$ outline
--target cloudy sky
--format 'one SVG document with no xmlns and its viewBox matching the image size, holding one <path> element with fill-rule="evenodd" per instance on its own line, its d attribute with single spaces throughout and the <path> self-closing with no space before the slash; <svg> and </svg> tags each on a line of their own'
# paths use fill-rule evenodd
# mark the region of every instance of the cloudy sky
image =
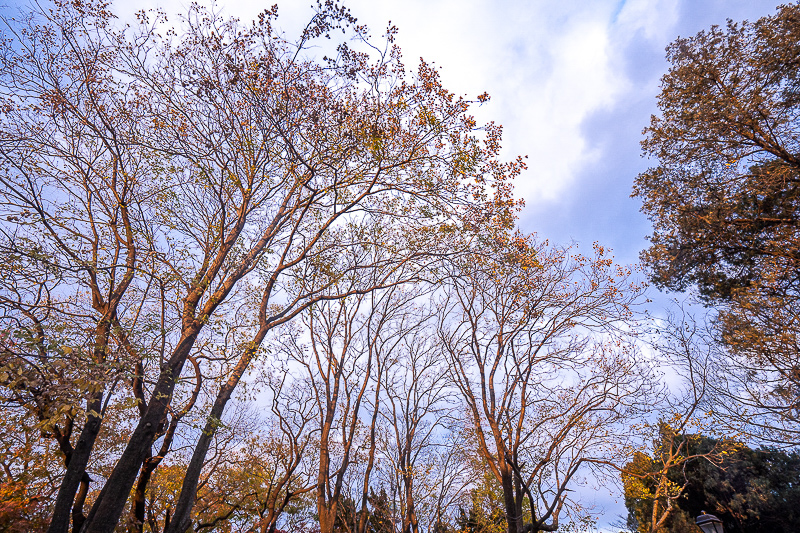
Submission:
<svg viewBox="0 0 800 533">
<path fill-rule="evenodd" d="M 775 11 L 778 0 L 583 0 L 481 1 L 437 0 L 375 1 L 361 0 L 348 2 L 354 14 L 377 31 L 390 20 L 400 28 L 399 42 L 410 66 L 420 56 L 439 65 L 445 85 L 456 93 L 474 96 L 488 90 L 493 100 L 479 111 L 479 118 L 504 124 L 504 150 L 508 157 L 528 155 L 529 170 L 519 178 L 515 189 L 526 202 L 520 227 L 557 242 L 577 241 L 584 248 L 596 240 L 614 249 L 619 261 L 634 262 L 650 230 L 648 222 L 639 212 L 638 200 L 629 198 L 633 178 L 648 166 L 639 149 L 640 132 L 654 112 L 660 76 L 665 72 L 664 47 L 678 36 L 689 36 L 713 24 L 724 24 L 727 18 L 752 20 Z"/>
<path fill-rule="evenodd" d="M 400 29 L 398 39 L 408 66 L 413 66 L 420 56 L 440 67 L 445 86 L 456 93 L 474 97 L 486 90 L 493 99 L 477 111 L 478 120 L 492 120 L 504 125 L 505 156 L 528 155 L 529 170 L 520 177 L 515 188 L 527 204 L 520 221 L 521 228 L 560 243 L 577 242 L 586 250 L 595 240 L 613 248 L 621 262 L 635 262 L 650 230 L 647 220 L 638 211 L 638 200 L 629 198 L 633 178 L 648 166 L 640 156 L 641 131 L 656 110 L 655 102 L 660 76 L 665 72 L 664 47 L 678 36 L 689 36 L 714 24 L 724 24 L 727 18 L 753 20 L 773 12 L 780 0 L 347 0 L 354 15 L 378 37 L 389 21 Z M 312 12 L 310 0 L 220 1 L 225 11 L 246 21 L 275 1 L 279 1 L 280 24 L 289 34 L 305 23 Z M 135 2 L 116 0 L 116 9 L 123 19 L 135 9 L 158 4 L 175 14 L 189 1 Z M 593 497 L 605 510 L 605 524 L 625 511 L 618 499 L 601 490 Z"/>
<path fill-rule="evenodd" d="M 503 124 L 505 156 L 527 155 L 529 168 L 516 182 L 517 194 L 527 202 L 520 221 L 521 228 L 560 243 L 578 242 L 585 250 L 594 240 L 614 249 L 619 262 L 634 263 L 650 231 L 649 223 L 639 212 L 638 200 L 629 198 L 633 178 L 648 166 L 640 156 L 639 140 L 654 108 L 660 76 L 665 72 L 664 47 L 678 36 L 689 36 L 714 24 L 724 24 L 727 18 L 753 20 L 774 12 L 779 0 L 344 0 L 354 14 L 378 38 L 390 21 L 400 29 L 398 40 L 407 66 L 414 67 L 420 57 L 439 66 L 446 88 L 473 98 L 487 90 L 492 101 L 475 111 L 479 120 Z M 224 11 L 248 21 L 274 2 L 279 4 L 279 25 L 291 36 L 310 19 L 313 0 L 218 0 Z M 140 8 L 159 5 L 172 14 L 184 11 L 190 0 L 115 0 L 116 12 L 124 19 Z"/>
</svg>

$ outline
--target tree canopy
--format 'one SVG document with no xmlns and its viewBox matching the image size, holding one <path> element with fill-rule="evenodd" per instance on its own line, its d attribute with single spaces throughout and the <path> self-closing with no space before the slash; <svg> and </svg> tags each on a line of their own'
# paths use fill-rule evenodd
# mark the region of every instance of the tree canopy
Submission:
<svg viewBox="0 0 800 533">
<path fill-rule="evenodd" d="M 213 451 L 226 408 L 251 364 L 265 353 L 267 334 L 317 305 L 426 278 L 437 261 L 469 245 L 468 228 L 489 213 L 500 230 L 512 223 L 515 203 L 505 182 L 521 170 L 521 161 L 499 162 L 500 128 L 489 124 L 477 136 L 469 102 L 443 89 L 435 69 L 422 62 L 415 71 L 405 70 L 390 27 L 382 47 L 370 44 L 367 32 L 342 5 L 321 1 L 309 23 L 293 41 L 276 29 L 277 8 L 268 9 L 249 26 L 195 4 L 173 28 L 161 12 L 141 12 L 133 25 L 119 24 L 103 1 L 56 2 L 4 17 L 0 62 L 0 165 L 2 281 L 0 287 L 2 355 L 0 374 L 4 405 L 35 420 L 31 425 L 62 452 L 63 468 L 49 531 L 113 531 L 134 491 L 131 522 L 143 528 L 148 484 L 177 441 L 192 448 L 177 497 L 164 522 L 164 530 L 182 533 L 190 523 L 204 467 Z M 309 48 L 338 34 L 329 57 L 310 54 Z"/>
<path fill-rule="evenodd" d="M 652 387 L 625 330 L 641 289 L 599 243 L 586 255 L 514 231 L 518 206 L 510 182 L 525 167 L 522 159 L 500 160 L 501 127 L 477 124 L 469 109 L 489 98 L 459 98 L 443 87 L 437 70 L 423 61 L 407 70 L 391 27 L 377 43 L 344 6 L 321 1 L 309 23 L 293 40 L 277 28 L 277 7 L 247 25 L 195 3 L 174 27 L 161 12 L 141 12 L 133 24 L 120 24 L 102 0 L 55 1 L 0 19 L 0 262 L 0 397 L 3 428 L 14 428 L 1 441 L 3 528 L 14 520 L 51 533 L 234 531 L 318 528 L 323 532 L 446 529 L 486 473 L 503 485 L 504 504 L 491 520 L 514 531 L 549 530 L 586 515 L 568 494 L 586 470 L 624 459 L 616 445 Z M 496 391 L 506 397 L 497 407 L 481 408 Z M 492 374 L 488 392 L 472 382 Z"/>
<path fill-rule="evenodd" d="M 788 5 L 754 23 L 730 21 L 725 28 L 715 26 L 692 37 L 677 39 L 667 49 L 670 71 L 663 77 L 658 103 L 660 114 L 653 117 L 642 144 L 646 155 L 657 159 L 657 165 L 637 177 L 634 190 L 655 227 L 650 246 L 643 256 L 657 285 L 680 290 L 695 283 L 709 300 L 729 299 L 736 289 L 758 286 L 767 290 L 797 293 L 797 268 L 800 255 L 798 204 L 800 174 L 800 6 Z"/>
<path fill-rule="evenodd" d="M 786 533 L 797 530 L 800 525 L 800 515 L 796 503 L 800 497 L 797 481 L 800 477 L 800 455 L 769 448 L 752 449 L 740 444 L 732 449 L 727 445 L 725 453 L 716 455 L 716 460 L 708 460 L 708 454 L 720 446 L 720 441 L 700 435 L 680 435 L 681 440 L 689 445 L 683 452 L 690 459 L 679 465 L 669 468 L 665 479 L 670 485 L 684 487 L 675 503 L 675 509 L 660 528 L 651 529 L 652 513 L 659 479 L 647 475 L 660 470 L 663 447 L 672 445 L 668 438 L 654 443 L 653 456 L 638 454 L 627 466 L 623 479 L 625 487 L 625 503 L 629 512 L 628 524 L 633 530 L 644 533 L 655 532 L 691 533 L 698 531 L 693 519 L 705 510 L 717 516 L 723 521 L 726 532 L 736 533 L 763 532 Z"/>
<path fill-rule="evenodd" d="M 424 61 L 407 69 L 391 26 L 377 41 L 343 5 L 320 0 L 308 24 L 293 38 L 279 29 L 277 6 L 246 24 L 195 2 L 174 26 L 159 10 L 138 13 L 136 21 L 122 24 L 103 0 L 52 0 L 0 18 L 0 530 L 54 533 L 314 531 L 320 533 L 503 531 L 518 533 L 590 529 L 595 513 L 575 497 L 575 487 L 622 471 L 640 511 L 650 497 L 654 517 L 693 490 L 690 475 L 677 490 L 674 468 L 696 468 L 713 455 L 709 438 L 683 435 L 704 405 L 707 386 L 698 373 L 689 398 L 667 400 L 638 339 L 644 288 L 634 269 L 617 264 L 607 247 L 559 246 L 518 229 L 512 181 L 525 167 L 523 159 L 501 160 L 501 126 L 478 124 L 470 112 L 489 97 L 461 98 L 444 88 L 438 70 Z M 717 331 L 729 358 L 742 363 L 728 374 L 756 384 L 748 405 L 791 422 L 797 411 L 796 331 L 782 326 L 797 308 L 793 209 L 798 168 L 795 123 L 797 5 L 754 23 L 732 24 L 674 43 L 660 104 L 664 115 L 653 120 L 644 146 L 660 165 L 639 177 L 636 188 L 657 225 L 646 259 L 658 284 L 679 289 L 696 282 L 708 300 L 724 307 Z M 767 501 L 796 474 L 795 455 L 769 451 L 767 463 L 745 453 L 737 464 L 760 488 L 729 481 L 736 491 Z M 655 406 L 680 422 L 652 457 L 636 451 Z M 752 519 L 741 507 L 731 507 L 731 516 Z M 728 494 L 708 502 L 728 506 Z"/>
<path fill-rule="evenodd" d="M 781 443 L 800 443 L 800 368 L 798 364 L 800 293 L 800 117 L 800 5 L 790 4 L 754 22 L 730 22 L 724 27 L 715 26 L 692 37 L 678 39 L 666 49 L 671 68 L 663 78 L 658 103 L 660 112 L 645 130 L 644 152 L 658 164 L 637 177 L 634 190 L 655 228 L 642 258 L 650 270 L 650 277 L 658 286 L 678 290 L 696 287 L 704 301 L 716 309 L 710 343 L 718 347 L 717 353 L 705 361 L 713 363 L 711 383 L 718 399 L 715 406 L 727 426 Z"/>
</svg>

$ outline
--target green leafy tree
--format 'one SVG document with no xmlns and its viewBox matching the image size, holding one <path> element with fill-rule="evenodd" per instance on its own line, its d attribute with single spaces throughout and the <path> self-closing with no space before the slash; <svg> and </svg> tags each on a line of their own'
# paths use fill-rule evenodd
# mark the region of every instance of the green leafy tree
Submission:
<svg viewBox="0 0 800 533">
<path fill-rule="evenodd" d="M 673 435 L 673 440 L 677 438 L 687 443 L 686 453 L 688 460 L 667 469 L 664 476 L 651 476 L 647 473 L 663 471 L 662 452 L 666 441 L 657 444 L 652 457 L 638 453 L 627 466 L 628 475 L 623 474 L 629 528 L 641 532 L 688 533 L 698 531 L 693 521 L 704 509 L 722 519 L 727 533 L 786 533 L 800 529 L 800 515 L 796 503 L 800 498 L 800 455 L 769 448 L 752 449 L 742 445 L 719 455 L 719 462 L 708 460 L 708 455 L 720 447 L 721 441 L 700 435 Z M 681 488 L 677 498 L 673 498 L 674 510 L 657 528 L 652 528 L 657 491 L 663 485 Z"/>
<path fill-rule="evenodd" d="M 627 522 L 630 529 L 644 533 L 659 533 L 667 531 L 684 532 L 693 531 L 694 524 L 686 521 L 685 513 L 679 504 L 686 496 L 691 480 L 686 471 L 697 463 L 706 462 L 719 465 L 723 456 L 731 450 L 734 443 L 725 441 L 708 443 L 701 436 L 688 434 L 678 431 L 665 422 L 659 422 L 657 436 L 653 442 L 652 457 L 642 452 L 635 452 L 631 460 L 621 471 L 626 504 L 629 510 Z M 678 416 L 674 421 L 678 423 L 680 428 L 685 428 L 688 418 Z"/>
<path fill-rule="evenodd" d="M 800 140 L 797 135 L 800 92 L 800 6 L 790 5 L 754 23 L 729 23 L 724 29 L 716 26 L 693 37 L 677 39 L 666 49 L 671 69 L 662 79 L 662 90 L 658 100 L 660 115 L 652 117 L 643 145 L 646 155 L 657 158 L 659 164 L 638 176 L 633 194 L 642 198 L 644 210 L 656 224 L 651 247 L 643 255 L 659 285 L 679 290 L 696 283 L 705 297 L 712 299 L 729 299 L 735 289 L 766 281 L 769 273 L 781 273 L 777 280 L 786 288 L 795 286 L 800 250 L 798 246 L 798 182 L 800 166 Z"/>
<path fill-rule="evenodd" d="M 457 531 L 465 533 L 502 533 L 507 530 L 507 526 L 504 507 L 502 486 L 490 473 L 487 465 L 482 465 L 485 471 L 480 481 L 468 492 L 468 508 L 461 507 L 456 521 Z"/>
</svg>

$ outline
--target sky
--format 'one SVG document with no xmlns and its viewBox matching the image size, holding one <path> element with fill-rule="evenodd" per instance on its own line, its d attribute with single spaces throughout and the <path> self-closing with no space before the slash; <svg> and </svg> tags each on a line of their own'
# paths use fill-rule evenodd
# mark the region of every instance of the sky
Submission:
<svg viewBox="0 0 800 533">
<path fill-rule="evenodd" d="M 643 129 L 655 112 L 660 78 L 667 70 L 663 49 L 678 36 L 688 37 L 714 24 L 723 25 L 727 19 L 752 20 L 775 12 L 778 0 L 346 0 L 353 14 L 378 38 L 390 22 L 399 28 L 398 41 L 408 67 L 415 66 L 420 56 L 439 67 L 444 86 L 456 94 L 474 98 L 486 90 L 492 100 L 474 111 L 479 121 L 494 121 L 504 126 L 504 158 L 527 155 L 528 170 L 516 180 L 516 193 L 527 203 L 518 221 L 521 229 L 560 244 L 577 243 L 582 250 L 589 250 L 594 240 L 614 250 L 618 262 L 635 263 L 651 229 L 647 218 L 639 212 L 639 200 L 629 197 L 634 177 L 649 166 L 639 147 Z M 277 1 L 280 15 L 278 26 L 292 36 L 312 15 L 311 0 L 270 0 L 265 3 L 249 0 L 219 1 L 223 11 L 247 21 Z M 602 516 L 600 527 L 611 532 L 610 524 L 626 512 L 616 489 L 581 490 L 585 503 L 595 503 Z M 115 0 L 115 11 L 124 20 L 136 10 L 158 5 L 173 14 L 183 12 L 189 1 L 164 0 L 148 2 Z"/>
<path fill-rule="evenodd" d="M 527 155 L 528 170 L 517 179 L 516 192 L 526 203 L 519 222 L 521 229 L 560 244 L 576 243 L 587 251 L 595 240 L 614 250 L 618 262 L 633 263 L 647 243 L 650 226 L 630 192 L 635 176 L 650 165 L 640 154 L 639 140 L 651 114 L 657 113 L 656 102 L 660 78 L 667 68 L 663 49 L 678 36 L 690 36 L 714 24 L 724 25 L 726 19 L 751 20 L 773 13 L 779 0 L 346 0 L 353 14 L 379 37 L 390 21 L 399 28 L 398 43 L 410 68 L 422 57 L 439 67 L 444 85 L 453 92 L 473 98 L 486 91 L 492 100 L 475 111 L 479 121 L 494 121 L 504 126 L 504 157 Z M 219 1 L 223 11 L 247 21 L 276 1 L 281 15 L 278 25 L 290 34 L 310 19 L 313 0 Z M 184 12 L 189 2 L 173 0 L 115 0 L 113 9 L 125 21 L 137 9 L 160 6 L 172 14 Z M 591 496 L 604 512 L 603 526 L 625 512 L 620 498 L 600 489 Z"/>
<path fill-rule="evenodd" d="M 663 49 L 678 36 L 690 36 L 714 24 L 725 24 L 726 19 L 752 20 L 775 12 L 778 0 L 345 0 L 352 13 L 378 38 L 390 22 L 399 28 L 398 40 L 408 67 L 415 66 L 420 57 L 439 66 L 444 85 L 453 92 L 473 98 L 486 91 L 492 100 L 475 111 L 479 121 L 494 121 L 504 126 L 504 157 L 527 155 L 528 170 L 516 180 L 516 193 L 527 203 L 520 216 L 520 229 L 559 244 L 577 243 L 584 251 L 595 241 L 613 249 L 618 262 L 635 263 L 650 231 L 649 221 L 639 211 L 639 200 L 629 197 L 634 177 L 650 165 L 640 154 L 639 141 L 652 113 L 657 113 L 656 102 L 660 77 L 667 69 Z M 278 24 L 290 35 L 310 19 L 312 0 L 221 1 L 223 11 L 248 21 L 276 1 L 281 15 Z M 115 11 L 124 19 L 137 9 L 158 5 L 172 13 L 181 13 L 189 1 L 169 0 L 115 1 Z"/>
</svg>

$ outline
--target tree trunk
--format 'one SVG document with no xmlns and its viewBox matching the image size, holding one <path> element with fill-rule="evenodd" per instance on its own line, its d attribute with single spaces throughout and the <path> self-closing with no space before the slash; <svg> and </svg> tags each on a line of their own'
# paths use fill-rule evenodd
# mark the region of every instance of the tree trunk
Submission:
<svg viewBox="0 0 800 533">
<path fill-rule="evenodd" d="M 517 516 L 517 507 L 514 495 L 513 473 L 508 465 L 503 465 L 505 468 L 501 469 L 502 479 L 501 477 L 507 523 L 507 529 L 508 533 L 522 533 L 519 522 L 519 516 Z"/>
<path fill-rule="evenodd" d="M 96 393 L 88 403 L 87 408 L 87 418 L 78 440 L 69 458 L 65 476 L 60 486 L 57 497 L 52 519 L 47 533 L 68 533 L 71 513 L 74 507 L 73 503 L 80 503 L 80 515 L 82 519 L 82 502 L 75 502 L 75 496 L 86 474 L 86 470 L 94 444 L 99 433 L 102 421 L 100 414 L 102 407 L 102 393 Z"/>
<path fill-rule="evenodd" d="M 82 533 L 113 533 L 126 504 L 141 467 L 149 452 L 158 432 L 159 426 L 164 419 L 176 384 L 199 331 L 198 327 L 183 338 L 176 348 L 168 364 L 161 372 L 145 414 L 140 420 L 118 462 L 97 498 L 82 529 Z"/>
<path fill-rule="evenodd" d="M 194 450 L 183 481 L 180 494 L 172 518 L 171 527 L 165 529 L 164 533 L 183 533 L 191 525 L 191 511 L 195 503 L 198 484 L 204 462 L 214 435 L 219 426 L 225 408 L 234 390 L 262 342 L 269 328 L 262 327 L 258 332 L 251 343 L 251 347 L 241 357 L 228 380 L 221 388 L 215 400 L 203 431 L 200 436 Z"/>
<path fill-rule="evenodd" d="M 413 494 L 413 476 L 408 474 L 404 475 L 406 506 L 406 515 L 405 520 L 407 523 L 404 527 L 405 533 L 418 533 L 418 521 L 415 510 Z"/>
<path fill-rule="evenodd" d="M 134 525 L 136 531 L 142 532 L 145 519 L 146 495 L 146 489 L 152 474 L 157 464 L 149 461 L 153 455 L 151 450 L 141 467 L 141 471 L 137 482 L 132 504 L 133 511 Z"/>
<path fill-rule="evenodd" d="M 92 480 L 88 474 L 85 471 L 81 480 L 79 489 L 72 510 L 73 533 L 79 533 L 80 530 L 86 518 L 83 512 L 83 508 L 87 494 L 88 494 L 89 486 Z"/>
<path fill-rule="evenodd" d="M 337 509 L 337 501 L 332 501 L 327 504 L 318 504 L 318 513 L 319 517 L 320 533 L 335 533 L 335 525 Z"/>
<path fill-rule="evenodd" d="M 82 532 L 87 533 L 113 533 L 125 506 L 139 471 L 155 438 L 158 422 L 163 418 L 166 408 L 165 400 L 158 402 L 153 400 L 146 416 L 141 419 L 118 462 L 100 493 L 88 516 Z M 165 387 L 156 387 L 155 398 L 159 389 L 164 391 Z M 162 394 L 171 393 L 171 389 Z"/>
<path fill-rule="evenodd" d="M 186 471 L 178 500 L 172 518 L 170 526 L 164 533 L 182 533 L 191 526 L 191 511 L 195 503 L 198 484 L 204 462 L 225 407 L 234 388 L 225 385 L 219 393 L 196 445 L 191 459 Z"/>
</svg>

